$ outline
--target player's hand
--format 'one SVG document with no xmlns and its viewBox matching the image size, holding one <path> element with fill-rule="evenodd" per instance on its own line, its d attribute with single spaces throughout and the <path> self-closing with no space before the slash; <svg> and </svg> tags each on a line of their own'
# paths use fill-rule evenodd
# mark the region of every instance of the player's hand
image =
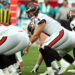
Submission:
<svg viewBox="0 0 75 75">
<path fill-rule="evenodd" d="M 23 51 L 23 53 L 25 56 L 28 52 L 29 48 L 30 47 L 32 43 L 30 41 L 29 43 Z"/>
<path fill-rule="evenodd" d="M 29 46 L 28 46 L 23 50 L 23 54 L 26 55 L 28 52 Z"/>
</svg>

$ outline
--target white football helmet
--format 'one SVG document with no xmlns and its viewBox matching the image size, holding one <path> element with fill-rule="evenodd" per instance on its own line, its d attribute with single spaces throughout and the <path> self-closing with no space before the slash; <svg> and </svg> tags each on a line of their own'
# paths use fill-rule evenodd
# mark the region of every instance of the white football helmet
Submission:
<svg viewBox="0 0 75 75">
<path fill-rule="evenodd" d="M 72 30 L 75 28 L 75 20 L 73 20 L 72 22 L 71 20 L 70 27 Z"/>
</svg>

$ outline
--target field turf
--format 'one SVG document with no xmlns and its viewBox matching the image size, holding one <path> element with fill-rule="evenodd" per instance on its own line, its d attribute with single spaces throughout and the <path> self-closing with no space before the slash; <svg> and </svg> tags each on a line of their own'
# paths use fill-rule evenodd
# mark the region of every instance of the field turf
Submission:
<svg viewBox="0 0 75 75">
<path fill-rule="evenodd" d="M 21 67 L 23 73 L 21 74 L 24 75 L 39 75 L 41 73 L 46 71 L 46 67 L 43 61 L 43 63 L 42 63 L 37 73 L 33 74 L 35 73 L 31 73 L 31 71 L 36 63 L 37 61 L 38 53 L 39 55 L 38 47 L 34 46 L 32 47 L 30 47 L 30 49 L 27 55 L 23 56 L 23 60 L 25 65 L 24 67 Z M 60 75 L 75 75 L 75 73 L 68 73 L 67 71 L 64 73 Z M 73 67 L 72 64 L 69 68 L 70 69 L 74 68 Z M 73 55 L 71 50 L 70 54 Z"/>
</svg>

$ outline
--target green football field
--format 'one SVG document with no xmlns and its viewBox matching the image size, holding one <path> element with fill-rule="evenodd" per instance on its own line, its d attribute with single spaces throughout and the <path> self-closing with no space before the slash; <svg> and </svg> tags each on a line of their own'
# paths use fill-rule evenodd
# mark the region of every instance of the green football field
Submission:
<svg viewBox="0 0 75 75">
<path fill-rule="evenodd" d="M 39 75 L 41 73 L 46 71 L 46 67 L 43 61 L 43 63 L 42 63 L 37 73 L 33 74 L 35 73 L 31 73 L 31 71 L 36 63 L 37 61 L 38 53 L 39 55 L 38 47 L 32 46 L 34 47 L 30 47 L 29 53 L 27 55 L 23 56 L 23 58 L 25 66 L 21 68 L 23 73 L 22 75 Z M 75 75 L 75 73 L 68 73 L 67 71 L 64 73 L 60 75 Z M 69 68 L 70 69 L 74 68 L 73 67 L 72 64 Z M 72 52 L 69 53 L 72 55 Z"/>
</svg>

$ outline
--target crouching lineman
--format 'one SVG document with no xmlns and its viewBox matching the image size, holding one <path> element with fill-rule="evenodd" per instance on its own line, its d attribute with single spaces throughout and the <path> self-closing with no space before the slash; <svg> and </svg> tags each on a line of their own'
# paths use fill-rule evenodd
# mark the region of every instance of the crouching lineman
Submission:
<svg viewBox="0 0 75 75">
<path fill-rule="evenodd" d="M 30 44 L 29 38 L 26 32 L 22 30 L 22 29 L 15 26 L 9 25 L 11 26 L 3 26 L 1 23 L 0 25 L 0 54 L 7 55 L 11 55 L 23 49 L 29 44 Z M 16 69 L 14 67 L 10 66 L 2 70 L 1 68 L 0 71 L 0 75 L 20 75 L 16 72 Z M 8 69 L 8 73 L 6 73 L 6 69 Z M 13 71 L 13 74 L 12 73 Z"/>
<path fill-rule="evenodd" d="M 54 59 L 56 56 L 52 54 L 52 55 L 49 56 L 49 53 L 53 51 L 57 50 L 61 51 L 59 53 L 59 55 L 62 57 L 68 53 L 71 49 L 75 47 L 75 33 L 68 30 L 62 27 L 61 24 L 56 21 L 50 17 L 49 17 L 46 15 L 39 13 L 39 8 L 38 4 L 34 3 L 30 3 L 27 7 L 27 13 L 29 17 L 30 18 L 31 18 L 32 23 L 36 24 L 35 25 L 35 29 L 33 34 L 30 39 L 31 43 L 35 42 L 39 37 L 41 32 L 43 32 L 49 35 L 50 35 L 50 37 L 46 39 L 42 46 L 41 45 L 40 51 L 46 64 L 46 65 L 50 64 L 51 66 L 51 63 Z M 51 75 L 55 75 L 54 71 L 53 71 L 52 67 L 49 67 L 47 66 L 47 70 L 48 72 L 43 73 L 45 74 L 39 74 L 42 75 L 48 75 L 46 74 Z M 31 46 L 29 45 L 24 49 L 25 53 L 27 51 L 28 53 L 28 48 Z M 73 62 L 74 67 L 75 66 L 75 62 Z M 48 60 L 51 58 L 50 63 Z"/>
<path fill-rule="evenodd" d="M 63 57 L 64 59 L 67 60 L 65 61 L 62 59 L 60 61 L 61 68 L 58 66 L 58 64 L 56 63 L 56 61 L 54 61 L 51 63 L 52 67 L 56 73 L 59 73 L 60 74 L 64 73 L 70 65 L 69 63 L 71 63 L 72 64 L 71 61 L 72 60 L 73 63 L 74 59 L 69 55 L 67 54 Z M 43 60 L 43 57 L 42 57 L 41 53 L 39 54 L 38 61 L 37 61 L 37 64 L 34 66 L 34 68 L 32 69 L 32 71 L 31 71 L 32 73 L 36 73 L 38 71 L 40 65 L 40 66 Z M 44 41 L 47 39 L 46 37 L 49 37 L 46 34 L 42 33 L 40 34 L 40 46 L 42 45 Z M 34 29 L 35 28 L 33 24 L 30 24 L 28 25 L 28 32 L 29 32 L 30 36 L 33 34 Z M 56 58 L 56 60 L 58 60 L 58 58 L 60 58 L 60 57 Z M 50 55 L 53 54 L 54 51 L 51 54 L 48 55 Z M 70 60 L 68 60 L 68 57 Z M 44 36 L 42 37 L 42 35 Z M 56 54 L 57 56 L 58 54 Z M 67 63 L 66 61 L 68 61 Z M 49 64 L 48 67 L 49 67 Z M 61 62 L 61 61 L 63 61 Z M 62 62 L 64 62 L 62 63 Z M 68 62 L 70 62 L 68 63 Z M 54 55 L 55 55 L 55 54 Z M 49 60 L 48 60 L 49 61 Z"/>
</svg>

